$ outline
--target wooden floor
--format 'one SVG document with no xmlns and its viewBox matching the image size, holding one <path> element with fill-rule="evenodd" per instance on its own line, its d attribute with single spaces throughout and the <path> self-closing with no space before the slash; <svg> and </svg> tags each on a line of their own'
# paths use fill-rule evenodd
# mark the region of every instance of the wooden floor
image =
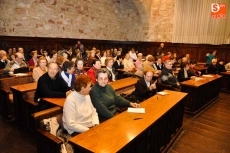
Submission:
<svg viewBox="0 0 230 153">
<path fill-rule="evenodd" d="M 191 117 L 187 115 L 184 116 L 183 131 L 180 136 L 168 152 L 169 153 L 230 153 L 230 94 L 220 93 L 220 98 L 195 117 Z"/>
</svg>

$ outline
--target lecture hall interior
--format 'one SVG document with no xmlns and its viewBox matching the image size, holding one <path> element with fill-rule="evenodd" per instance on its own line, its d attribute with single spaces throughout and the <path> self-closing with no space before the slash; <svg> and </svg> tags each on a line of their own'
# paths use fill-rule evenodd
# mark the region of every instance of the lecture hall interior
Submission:
<svg viewBox="0 0 230 153">
<path fill-rule="evenodd" d="M 75 153 L 83 152 L 110 153 L 121 152 L 128 153 L 157 153 L 161 152 L 174 153 L 230 153 L 230 0 L 0 0 L 0 153 Z M 70 102 L 74 102 L 74 107 L 70 108 Z M 84 97 L 82 101 L 75 96 Z M 87 103 L 88 108 L 80 106 Z M 43 83 L 45 79 L 51 81 Z M 79 67 L 79 61 L 83 63 Z M 91 110 L 92 115 L 88 115 Z"/>
</svg>

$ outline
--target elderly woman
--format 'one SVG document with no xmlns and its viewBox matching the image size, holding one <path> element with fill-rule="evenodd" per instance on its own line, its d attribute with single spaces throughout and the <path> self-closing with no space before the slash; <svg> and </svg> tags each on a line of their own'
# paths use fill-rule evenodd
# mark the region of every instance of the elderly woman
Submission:
<svg viewBox="0 0 230 153">
<path fill-rule="evenodd" d="M 45 73 L 47 72 L 47 61 L 45 57 L 42 56 L 38 59 L 37 64 L 38 62 L 37 68 L 36 66 L 33 70 L 33 75 L 32 73 L 34 81 L 37 82 L 40 77 Z"/>
<path fill-rule="evenodd" d="M 82 74 L 83 74 L 87 75 L 86 71 L 85 71 L 83 66 L 84 64 L 83 60 L 84 59 L 80 58 L 76 60 L 75 65 L 75 75 L 78 76 Z"/>
<path fill-rule="evenodd" d="M 61 76 L 66 83 L 67 83 L 68 87 L 73 88 L 74 81 L 75 79 L 75 75 L 73 73 L 75 69 L 74 64 L 74 62 L 70 61 L 65 61 L 63 64 L 62 69 L 64 70 L 61 72 Z"/>
<path fill-rule="evenodd" d="M 91 79 L 89 76 L 83 75 L 79 75 L 81 76 L 77 77 L 74 83 L 74 90 L 66 99 L 63 110 L 63 115 L 62 119 L 64 128 L 73 136 L 80 133 L 84 132 L 88 130 L 92 127 L 99 124 L 98 114 L 97 113 L 95 108 L 93 107 L 89 93 L 91 89 L 92 84 L 91 83 Z"/>
<path fill-rule="evenodd" d="M 113 117 L 116 113 L 116 106 L 127 107 L 131 106 L 132 107 L 139 107 L 139 104 L 135 103 L 133 103 L 117 95 L 113 88 L 108 84 L 108 79 L 109 73 L 107 69 L 102 68 L 102 69 L 97 70 L 96 75 L 97 82 L 95 84 L 92 88 L 91 93 L 90 91 L 90 96 L 92 100 L 92 102 L 97 111 L 98 112 L 100 121 L 104 121 L 108 119 Z"/>
<path fill-rule="evenodd" d="M 37 66 L 38 62 L 37 63 L 38 59 L 38 56 L 37 51 L 32 51 L 30 55 L 32 56 L 30 60 L 29 61 L 29 66 Z"/>
<path fill-rule="evenodd" d="M 109 72 L 110 73 L 109 76 L 109 81 L 111 82 L 116 81 L 116 75 L 115 68 L 113 68 L 114 59 L 112 57 L 108 57 L 105 61 L 106 68 Z"/>
</svg>

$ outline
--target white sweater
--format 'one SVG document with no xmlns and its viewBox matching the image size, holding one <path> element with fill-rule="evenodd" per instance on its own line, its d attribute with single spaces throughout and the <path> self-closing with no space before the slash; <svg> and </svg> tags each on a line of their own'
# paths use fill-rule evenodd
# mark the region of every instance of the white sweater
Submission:
<svg viewBox="0 0 230 153">
<path fill-rule="evenodd" d="M 66 99 L 63 110 L 63 118 L 62 116 L 63 124 L 64 128 L 68 131 L 69 134 L 72 134 L 74 132 L 78 132 L 80 133 L 88 130 L 88 129 L 96 124 L 99 124 L 98 114 L 97 114 L 96 110 L 93 106 L 89 95 L 82 95 L 75 91 L 73 91 Z"/>
</svg>

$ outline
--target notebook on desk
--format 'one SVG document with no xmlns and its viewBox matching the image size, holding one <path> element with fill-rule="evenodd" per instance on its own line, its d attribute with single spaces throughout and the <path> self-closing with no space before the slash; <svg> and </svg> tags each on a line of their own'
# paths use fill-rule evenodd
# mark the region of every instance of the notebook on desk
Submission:
<svg viewBox="0 0 230 153">
<path fill-rule="evenodd" d="M 14 74 L 20 73 L 24 73 L 29 72 L 29 67 L 22 67 L 14 70 Z"/>
</svg>

